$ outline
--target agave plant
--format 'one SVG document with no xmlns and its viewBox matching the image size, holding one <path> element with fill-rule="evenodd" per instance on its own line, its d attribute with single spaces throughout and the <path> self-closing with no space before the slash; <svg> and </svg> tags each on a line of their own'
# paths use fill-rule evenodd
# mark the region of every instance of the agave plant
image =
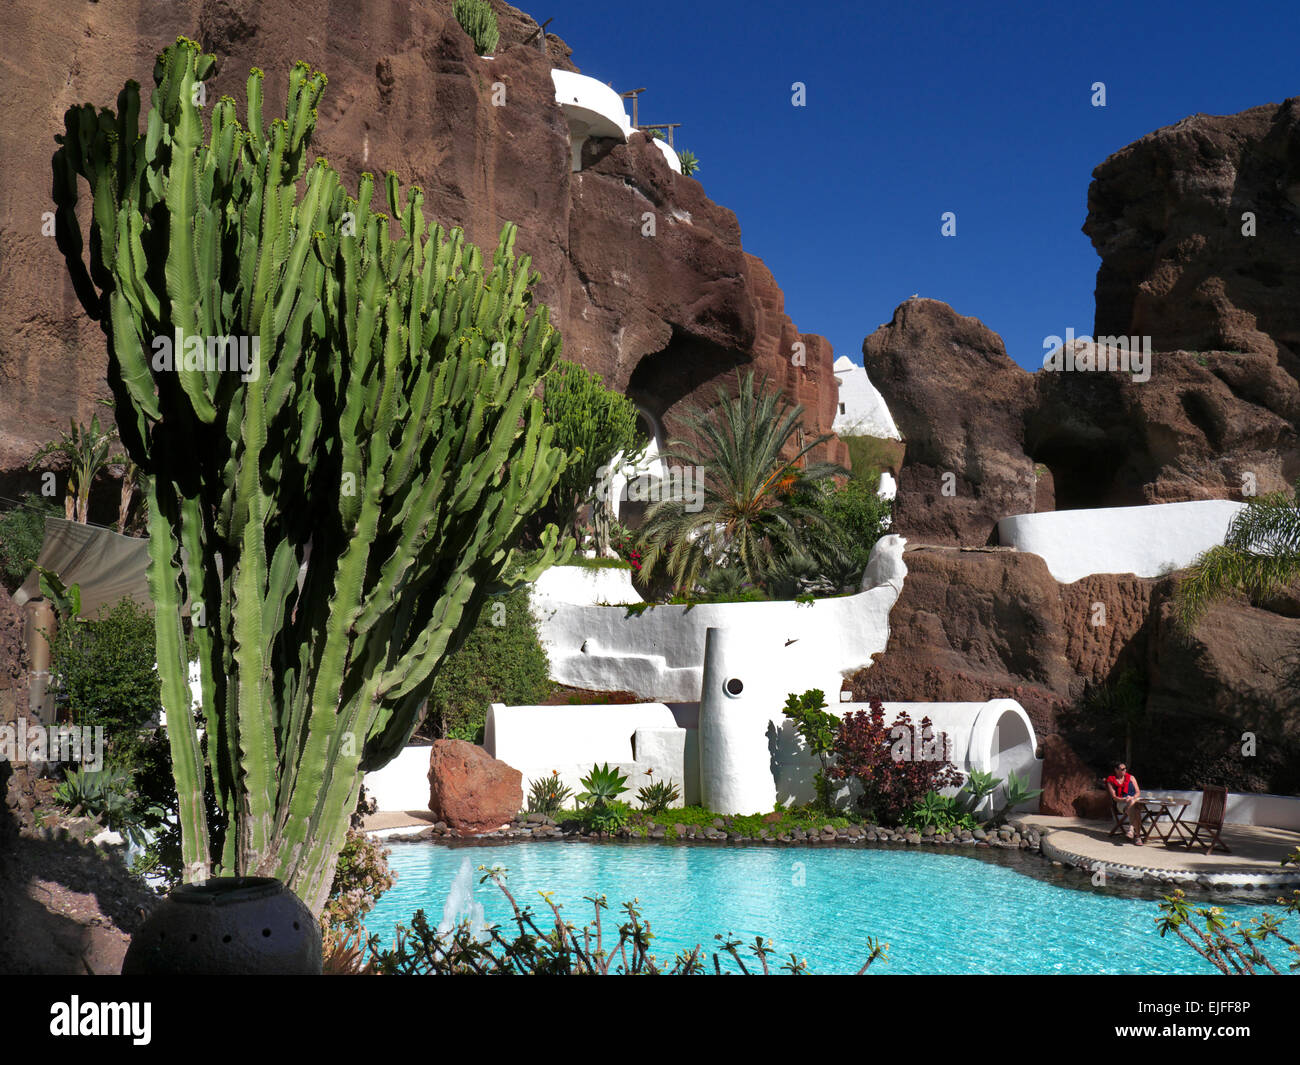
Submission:
<svg viewBox="0 0 1300 1065">
<path fill-rule="evenodd" d="M 617 769 L 612 769 L 607 763 L 603 766 L 593 766 L 589 775 L 580 781 L 586 790 L 578 795 L 576 799 L 586 805 L 596 807 L 605 806 L 615 801 L 619 795 L 629 790 L 626 786 L 627 776 L 619 773 Z"/>
<path fill-rule="evenodd" d="M 718 405 L 712 413 L 692 408 L 682 418 L 693 439 L 673 439 L 664 455 L 667 462 L 704 469 L 701 504 L 678 498 L 663 499 L 650 506 L 642 534 L 647 548 L 641 573 L 648 578 L 663 563 L 678 590 L 692 592 L 707 565 L 742 567 L 750 583 L 761 584 L 781 558 L 799 549 L 813 530 L 827 531 L 827 522 L 818 512 L 800 502 L 798 486 L 846 472 L 840 467 L 824 462 L 804 464 L 813 450 L 832 437 L 832 433 L 805 440 L 801 420 L 803 407 L 788 405 L 780 391 L 755 380 L 752 371 L 744 376 L 735 397 L 718 388 Z"/>
<path fill-rule="evenodd" d="M 686 176 L 692 176 L 698 172 L 700 165 L 697 157 L 694 152 L 688 149 L 682 149 L 678 154 L 679 163 L 681 167 L 682 174 Z"/>
<path fill-rule="evenodd" d="M 639 788 L 637 792 L 637 797 L 643 811 L 650 814 L 657 814 L 662 812 L 680 801 L 681 796 L 678 787 L 670 781 L 654 781 Z"/>
</svg>

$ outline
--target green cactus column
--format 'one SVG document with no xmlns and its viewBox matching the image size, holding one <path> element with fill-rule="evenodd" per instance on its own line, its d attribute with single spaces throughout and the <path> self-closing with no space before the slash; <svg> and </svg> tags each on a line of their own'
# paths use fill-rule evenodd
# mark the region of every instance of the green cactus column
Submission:
<svg viewBox="0 0 1300 1065">
<path fill-rule="evenodd" d="M 228 97 L 206 108 L 203 88 L 216 62 L 183 37 L 158 58 L 145 133 L 139 134 L 140 87 L 128 81 L 113 110 L 71 107 L 53 164 L 57 237 L 83 306 L 105 331 L 121 441 L 150 482 L 150 587 L 156 606 L 159 666 L 181 814 L 187 882 L 222 873 L 284 879 L 316 913 L 322 908 L 363 773 L 387 763 L 409 739 L 439 665 L 473 625 L 487 595 L 536 574 L 573 549 L 548 526 L 541 558 L 525 573 L 512 559 L 527 518 L 546 502 L 564 466 L 534 390 L 561 347 L 544 307 L 531 308 L 531 262 L 514 256 L 515 227 L 507 225 L 489 265 L 460 232 L 426 224 L 418 187 L 404 194 L 390 173 L 383 193 L 388 213 L 373 208 L 374 181 L 367 173 L 353 199 L 325 159 L 306 159 L 325 76 L 300 63 L 291 71 L 285 118 L 262 119 L 262 72 L 249 74 L 245 125 Z M 182 612 L 188 601 L 202 677 L 202 722 L 191 713 Z M 83 179 L 93 201 L 88 260 L 75 210 Z M 209 819 L 203 791 L 210 783 L 220 814 Z"/>
</svg>

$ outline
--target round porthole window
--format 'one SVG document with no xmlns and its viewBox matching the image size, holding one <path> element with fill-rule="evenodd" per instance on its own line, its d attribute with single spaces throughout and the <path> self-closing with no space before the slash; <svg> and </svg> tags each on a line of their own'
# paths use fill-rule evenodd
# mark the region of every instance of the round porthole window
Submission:
<svg viewBox="0 0 1300 1065">
<path fill-rule="evenodd" d="M 731 697 L 737 697 L 743 692 L 744 686 L 743 682 L 738 678 L 733 677 L 725 681 L 724 686 L 724 690 L 727 695 Z"/>
</svg>

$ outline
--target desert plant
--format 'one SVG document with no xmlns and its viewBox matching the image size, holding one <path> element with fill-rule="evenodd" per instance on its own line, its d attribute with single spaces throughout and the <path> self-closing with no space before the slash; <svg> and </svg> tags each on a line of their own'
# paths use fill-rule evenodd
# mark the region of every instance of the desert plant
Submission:
<svg viewBox="0 0 1300 1065">
<path fill-rule="evenodd" d="M 654 781 L 637 789 L 637 797 L 642 810 L 649 814 L 660 814 L 681 800 L 680 789 L 670 781 Z"/>
<path fill-rule="evenodd" d="M 499 39 L 498 20 L 487 0 L 455 0 L 453 12 L 457 21 L 473 41 L 477 55 L 494 55 Z"/>
<path fill-rule="evenodd" d="M 134 791 L 132 773 L 126 767 L 109 765 L 95 772 L 83 767 L 67 769 L 63 780 L 57 785 L 53 794 L 55 801 L 69 810 L 78 810 L 85 816 L 99 819 L 102 824 L 119 834 L 130 844 L 140 846 L 147 842 L 146 829 L 160 822 L 166 812 L 161 807 L 151 806 L 142 809 Z"/>
<path fill-rule="evenodd" d="M 1175 618 L 1185 631 L 1191 631 L 1214 602 L 1235 594 L 1244 594 L 1257 602 L 1283 590 L 1300 578 L 1300 483 L 1294 492 L 1274 492 L 1248 500 L 1248 505 L 1235 516 L 1230 524 L 1223 543 L 1201 554 L 1178 584 L 1173 606 Z"/>
<path fill-rule="evenodd" d="M 577 796 L 578 801 L 589 806 L 602 806 L 614 801 L 621 794 L 629 790 L 626 786 L 627 776 L 619 773 L 617 769 L 612 769 L 607 763 L 602 766 L 593 766 L 588 776 L 579 780 L 585 790 Z"/>
<path fill-rule="evenodd" d="M 110 465 L 122 462 L 122 458 L 113 454 L 112 449 L 118 441 L 116 428 L 101 428 L 97 414 L 93 414 L 89 427 L 70 421 L 70 431 L 61 435 L 59 440 L 50 442 L 39 448 L 29 464 L 29 469 L 35 469 L 49 456 L 61 457 L 67 465 L 67 476 L 65 498 L 65 519 L 84 524 L 88 522 L 90 489 L 96 476 Z"/>
<path fill-rule="evenodd" d="M 678 589 L 690 593 L 708 565 L 742 567 L 751 583 L 760 584 L 772 570 L 774 559 L 800 543 L 809 524 L 825 525 L 823 518 L 799 502 L 796 486 L 845 471 L 826 462 L 801 466 L 815 448 L 831 437 L 826 435 L 804 440 L 801 424 L 802 406 L 789 407 L 780 391 L 754 379 L 752 371 L 743 377 L 735 397 L 718 388 L 718 405 L 712 413 L 696 408 L 683 413 L 682 420 L 696 439 L 671 441 L 665 460 L 705 470 L 700 500 L 663 499 L 650 505 L 642 531 L 645 550 L 642 571 L 647 578 L 663 563 Z"/>
<path fill-rule="evenodd" d="M 563 809 L 565 804 L 572 794 L 571 789 L 561 782 L 558 771 L 554 770 L 550 776 L 531 781 L 527 807 L 529 812 L 553 815 Z"/>
<path fill-rule="evenodd" d="M 374 178 L 364 173 L 354 200 L 325 160 L 306 161 L 325 77 L 301 62 L 289 73 L 286 118 L 263 123 L 261 70 L 248 76 L 246 128 L 229 98 L 199 107 L 216 60 L 182 37 L 158 58 L 145 135 L 141 137 L 139 88 L 128 81 L 114 110 L 72 107 L 53 159 L 56 236 L 84 309 L 104 328 L 119 432 L 128 455 L 149 479 L 149 578 L 188 880 L 204 880 L 211 872 L 279 877 L 319 913 L 327 896 L 363 772 L 384 766 L 408 741 L 439 666 L 473 626 L 490 587 L 536 576 L 560 551 L 552 528 L 536 568 L 503 581 L 526 521 L 550 493 L 563 466 L 533 390 L 556 357 L 559 340 L 543 307 L 530 314 L 531 263 L 513 256 L 514 226 L 506 226 L 489 268 L 460 232 L 426 227 L 419 188 L 404 197 L 395 174 L 384 182 L 389 214 L 372 209 Z M 187 597 L 194 608 L 208 756 L 192 723 L 180 609 Z M 219 853 L 212 849 L 202 795 L 208 776 L 231 826 Z M 77 211 L 80 178 L 93 191 L 89 271 Z"/>
<path fill-rule="evenodd" d="M 694 152 L 688 149 L 683 149 L 677 152 L 682 174 L 688 176 L 692 176 L 699 171 L 700 165 L 697 157 Z"/>
<path fill-rule="evenodd" d="M 918 729 L 905 711 L 900 711 L 890 726 L 885 724 L 883 703 L 873 698 L 868 711 L 850 711 L 841 719 L 834 748 L 835 760 L 827 775 L 834 780 L 855 780 L 861 789 L 857 802 L 864 812 L 886 824 L 895 824 L 929 792 L 961 784 L 961 774 L 946 756 L 947 734 L 934 735 L 929 718 L 923 718 Z"/>
<path fill-rule="evenodd" d="M 1026 803 L 1042 794 L 1042 789 L 1029 789 L 1027 778 L 1022 778 L 1013 770 L 1008 772 L 1005 785 L 1005 791 L 1006 801 L 1001 815 L 1003 818 L 1016 807 Z"/>
<path fill-rule="evenodd" d="M 971 770 L 962 786 L 957 797 L 963 813 L 974 814 L 984 800 L 1002 784 L 1002 780 L 990 772 Z"/>
</svg>

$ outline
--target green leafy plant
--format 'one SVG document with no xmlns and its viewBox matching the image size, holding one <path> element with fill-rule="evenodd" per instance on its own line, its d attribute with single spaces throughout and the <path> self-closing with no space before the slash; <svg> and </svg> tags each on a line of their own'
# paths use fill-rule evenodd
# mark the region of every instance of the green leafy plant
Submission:
<svg viewBox="0 0 1300 1065">
<path fill-rule="evenodd" d="M 374 178 L 364 173 L 354 199 L 326 160 L 307 155 L 326 78 L 302 62 L 289 71 L 285 117 L 263 122 L 261 70 L 249 73 L 245 126 L 230 98 L 199 106 L 217 60 L 183 37 L 159 56 L 143 136 L 138 85 L 125 84 L 116 110 L 70 107 L 52 163 L 56 238 L 83 307 L 108 339 L 108 376 L 122 445 L 148 481 L 150 585 L 187 880 L 222 874 L 276 876 L 320 913 L 364 774 L 387 763 L 409 740 L 441 664 L 474 626 L 488 592 L 521 583 L 573 550 L 548 528 L 537 570 L 513 574 L 512 557 L 532 513 L 547 499 L 564 465 L 534 390 L 558 355 L 559 337 L 529 293 L 538 276 L 514 254 L 515 227 L 506 225 L 490 263 L 457 232 L 425 224 L 422 192 L 388 174 L 377 211 Z M 186 600 L 205 609 L 193 629 L 200 667 L 206 753 L 194 726 L 180 608 Z M 231 827 L 216 851 L 203 798 L 208 779 Z M 90 269 L 77 208 L 82 179 L 92 191 Z M 171 358 L 155 341 L 183 338 Z"/>
<path fill-rule="evenodd" d="M 553 443 L 567 454 L 569 459 L 546 506 L 539 511 L 535 521 L 552 522 L 561 528 L 574 528 L 580 508 L 586 503 L 607 501 L 597 497 L 603 491 L 607 494 L 609 485 L 602 481 L 601 473 L 618 454 L 622 452 L 624 462 L 633 462 L 644 453 L 647 442 L 639 427 L 636 405 L 624 395 L 606 388 L 600 376 L 578 365 L 560 360 L 544 380 L 543 405 L 546 420 L 553 428 Z M 601 553 L 609 543 L 608 534 L 597 546 Z"/>
<path fill-rule="evenodd" d="M 588 776 L 579 780 L 585 790 L 576 796 L 577 801 L 583 805 L 582 818 L 584 825 L 589 831 L 614 832 L 626 823 L 629 810 L 625 803 L 617 801 L 618 796 L 628 791 L 626 784 L 628 778 L 607 764 L 603 766 L 593 766 Z"/>
<path fill-rule="evenodd" d="M 123 462 L 124 458 L 111 454 L 117 439 L 117 431 L 113 427 L 101 428 L 97 414 L 93 414 L 90 426 L 79 425 L 74 421 L 70 421 L 70 431 L 61 435 L 59 440 L 47 443 L 38 450 L 29 464 L 29 469 L 35 469 L 49 456 L 62 459 L 67 468 L 65 503 L 65 519 L 84 524 L 88 522 L 90 489 L 96 476 L 110 465 Z"/>
<path fill-rule="evenodd" d="M 59 512 L 52 500 L 34 493 L 24 493 L 15 507 L 0 513 L 0 580 L 11 594 L 21 585 L 34 567 L 44 541 L 46 516 L 57 516 Z"/>
<path fill-rule="evenodd" d="M 147 842 L 146 825 L 160 822 L 166 811 L 156 806 L 141 810 L 134 794 L 132 775 L 127 769 L 117 766 L 106 766 L 97 772 L 80 767 L 66 770 L 64 778 L 55 788 L 53 799 L 70 811 L 79 809 L 84 816 L 98 819 L 108 828 L 120 834 L 128 843 L 139 846 Z"/>
<path fill-rule="evenodd" d="M 677 152 L 682 174 L 686 176 L 693 176 L 699 171 L 700 167 L 699 161 L 694 152 L 688 149 L 683 149 Z"/>
<path fill-rule="evenodd" d="M 1276 492 L 1248 499 L 1247 506 L 1232 519 L 1223 543 L 1201 554 L 1178 584 L 1173 605 L 1175 618 L 1183 629 L 1190 632 L 1214 603 L 1234 594 L 1243 594 L 1258 602 L 1285 589 L 1300 577 L 1300 483 L 1294 492 Z"/>
<path fill-rule="evenodd" d="M 321 915 L 323 950 L 328 952 L 354 935 L 364 935 L 364 920 L 382 896 L 396 882 L 396 875 L 390 868 L 387 859 L 391 852 L 383 848 L 377 840 L 363 832 L 349 828 L 336 868 L 329 897 Z"/>
<path fill-rule="evenodd" d="M 642 811 L 651 815 L 661 813 L 680 801 L 681 797 L 680 791 L 677 786 L 670 781 L 654 781 L 639 788 L 636 793 Z"/>
<path fill-rule="evenodd" d="M 611 801 L 605 803 L 588 805 L 582 812 L 582 821 L 584 829 L 589 832 L 612 834 L 627 825 L 631 811 L 627 803 L 620 801 Z"/>
<path fill-rule="evenodd" d="M 1042 789 L 1029 789 L 1027 777 L 1022 779 L 1015 771 L 1009 771 L 1005 786 L 1006 801 L 1003 813 L 1004 815 L 1015 808 L 1028 802 L 1042 794 Z"/>
<path fill-rule="evenodd" d="M 741 379 L 737 396 L 718 388 L 718 405 L 711 413 L 695 407 L 681 417 L 692 438 L 672 440 L 664 456 L 667 462 L 706 469 L 700 500 L 662 499 L 650 505 L 641 531 L 645 550 L 641 572 L 648 578 L 663 564 L 678 591 L 690 594 L 707 568 L 736 566 L 743 569 L 750 583 L 761 586 L 779 555 L 787 554 L 804 538 L 808 524 L 824 524 L 824 519 L 800 502 L 796 486 L 844 472 L 840 467 L 825 463 L 802 464 L 830 435 L 806 438 L 801 423 L 802 406 L 788 406 L 781 393 L 748 373 Z"/>
<path fill-rule="evenodd" d="M 548 697 L 552 691 L 547 654 L 541 644 L 531 609 L 529 587 L 525 585 L 488 601 L 478 619 L 457 650 L 449 654 L 434 679 L 426 717 L 420 732 L 430 738 L 453 738 L 481 744 L 488 709 L 494 701 L 512 705 L 536 705 Z"/>
<path fill-rule="evenodd" d="M 965 809 L 960 799 L 956 796 L 950 797 L 931 791 L 921 798 L 903 817 L 902 825 L 919 830 L 932 826 L 938 833 L 947 833 L 964 829 L 973 830 L 979 824 Z"/>
<path fill-rule="evenodd" d="M 1300 945 L 1283 932 L 1283 921 L 1266 912 L 1247 921 L 1227 921 L 1222 907 L 1193 907 L 1180 888 L 1160 903 L 1156 924 L 1162 939 L 1170 930 L 1223 975 L 1256 975 L 1261 968 L 1275 975 L 1282 975 L 1277 965 L 1264 954 L 1263 947 L 1272 939 L 1281 942 L 1292 957 L 1289 971 L 1300 971 Z M 1288 897 L 1279 897 L 1278 901 L 1287 915 L 1300 914 L 1300 890 L 1296 890 Z"/>
<path fill-rule="evenodd" d="M 789 694 L 783 709 L 783 715 L 790 720 L 810 751 L 818 758 L 820 765 L 814 779 L 817 807 L 828 811 L 833 808 L 828 777 L 841 720 L 827 711 L 824 692 L 818 689 L 810 689 L 799 695 Z"/>
<path fill-rule="evenodd" d="M 494 54 L 499 41 L 499 30 L 497 17 L 487 0 L 455 0 L 453 11 L 456 20 L 472 39 L 477 53 L 482 56 Z"/>
<path fill-rule="evenodd" d="M 759 935 L 749 946 L 731 936 L 716 935 L 711 970 L 702 945 L 662 960 L 649 949 L 656 937 L 635 900 L 620 907 L 627 919 L 617 923 L 617 940 L 602 915 L 610 908 L 604 896 L 587 897 L 595 911 L 595 919 L 581 928 L 565 918 L 549 892 L 540 892 L 550 914 L 541 918 L 529 907 L 521 907 L 507 886 L 505 869 L 481 867 L 481 882 L 491 881 L 503 892 L 511 907 L 514 932 L 507 935 L 499 925 L 489 925 L 484 934 L 465 921 L 450 933 L 435 932 L 422 909 L 413 915 L 410 931 L 399 925 L 392 949 L 382 949 L 376 935 L 366 945 L 367 959 L 362 963 L 360 949 L 349 949 L 336 971 L 400 975 L 451 974 L 602 975 L 695 975 L 711 971 L 721 975 L 725 965 L 734 965 L 738 974 L 771 974 L 772 943 Z M 868 936 L 864 941 L 866 960 L 858 972 L 865 973 L 874 962 L 887 959 L 888 945 Z M 807 963 L 792 954 L 778 969 L 791 974 L 808 973 Z"/>
<path fill-rule="evenodd" d="M 962 812 L 973 815 L 985 799 L 995 791 L 1002 784 L 1002 780 L 990 772 L 975 770 L 971 770 L 957 795 Z"/>
<path fill-rule="evenodd" d="M 563 809 L 565 804 L 572 794 L 571 789 L 562 783 L 557 770 L 553 770 L 550 776 L 531 781 L 527 807 L 529 812 L 553 815 Z"/>
</svg>

